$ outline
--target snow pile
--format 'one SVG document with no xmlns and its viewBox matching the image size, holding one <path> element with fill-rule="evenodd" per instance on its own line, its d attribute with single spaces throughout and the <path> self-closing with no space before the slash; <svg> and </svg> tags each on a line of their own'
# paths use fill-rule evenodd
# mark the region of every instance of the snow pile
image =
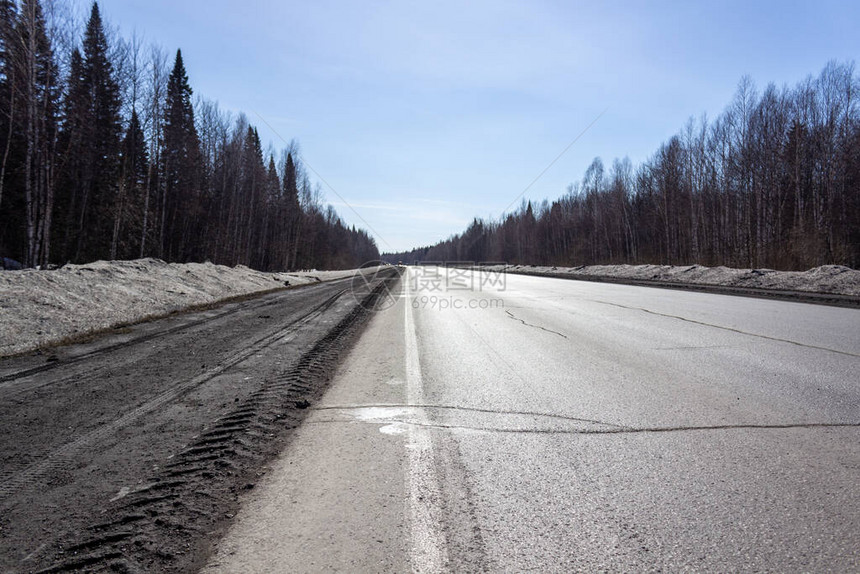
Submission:
<svg viewBox="0 0 860 574">
<path fill-rule="evenodd" d="M 574 267 L 545 267 L 516 265 L 512 266 L 493 266 L 492 269 L 537 274 L 566 275 L 573 277 L 624 279 L 662 283 L 673 283 L 808 292 L 860 296 L 860 271 L 837 265 L 825 265 L 803 272 L 790 272 L 765 269 L 738 269 L 723 267 L 652 265 L 601 265 Z"/>
<path fill-rule="evenodd" d="M 150 317 L 252 293 L 352 276 L 353 271 L 313 271 L 293 273 L 268 273 L 253 270 L 244 266 L 230 267 L 208 263 L 170 264 L 150 258 L 130 261 L 100 261 L 83 265 L 68 265 L 56 270 L 0 271 L 0 356 L 28 351 L 66 338 L 134 322 Z"/>
</svg>

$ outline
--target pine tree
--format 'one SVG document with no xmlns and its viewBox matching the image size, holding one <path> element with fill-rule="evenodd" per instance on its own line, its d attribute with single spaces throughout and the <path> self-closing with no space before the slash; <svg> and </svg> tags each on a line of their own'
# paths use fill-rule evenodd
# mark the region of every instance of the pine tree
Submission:
<svg viewBox="0 0 860 574">
<path fill-rule="evenodd" d="M 88 260 L 107 256 L 108 252 L 111 224 L 110 216 L 117 198 L 119 174 L 119 158 L 121 131 L 120 118 L 120 92 L 108 54 L 108 45 L 98 6 L 94 2 L 84 40 L 85 69 L 84 80 L 89 96 L 91 127 L 89 136 L 91 166 L 89 175 L 90 187 L 85 192 L 85 222 L 89 228 L 82 227 L 82 236 L 86 240 L 79 243 L 77 258 Z"/>
<path fill-rule="evenodd" d="M 269 269 L 277 267 L 276 259 L 278 255 L 275 251 L 280 238 L 279 231 L 277 224 L 278 210 L 280 206 L 280 190 L 281 184 L 274 157 L 270 155 L 266 176 L 262 227 L 257 246 L 258 259 L 257 264 L 260 269 Z"/>
<path fill-rule="evenodd" d="M 297 263 L 297 255 L 301 229 L 301 219 L 302 213 L 298 193 L 298 179 L 297 170 L 291 153 L 288 153 L 285 165 L 284 176 L 284 187 L 283 199 L 287 233 L 285 246 L 287 255 L 284 263 L 286 269 L 294 269 Z"/>
<path fill-rule="evenodd" d="M 161 231 L 161 255 L 169 260 L 183 260 L 194 257 L 199 246 L 194 244 L 197 239 L 193 228 L 201 209 L 199 193 L 200 179 L 200 160 L 199 139 L 194 120 L 194 112 L 191 99 L 192 93 L 180 50 L 178 49 L 173 69 L 168 80 L 163 136 L 164 140 L 162 163 L 163 185 Z"/>
<path fill-rule="evenodd" d="M 73 53 L 64 107 L 65 119 L 61 141 L 63 185 L 61 203 L 70 210 L 65 214 L 63 260 L 86 261 L 108 257 L 110 252 L 115 205 L 119 200 L 119 161 L 122 129 L 120 122 L 120 92 L 108 54 L 109 48 L 98 4 L 93 3 L 84 38 L 82 58 Z"/>
<path fill-rule="evenodd" d="M 58 153 L 58 181 L 56 203 L 56 217 L 52 232 L 55 261 L 62 263 L 72 259 L 77 241 L 77 233 L 84 187 L 84 173 L 88 168 L 89 159 L 85 149 L 85 136 L 88 129 L 89 113 L 89 101 L 84 78 L 84 59 L 76 47 L 71 54 L 66 90 L 61 109 L 63 125 L 59 138 Z"/>
</svg>

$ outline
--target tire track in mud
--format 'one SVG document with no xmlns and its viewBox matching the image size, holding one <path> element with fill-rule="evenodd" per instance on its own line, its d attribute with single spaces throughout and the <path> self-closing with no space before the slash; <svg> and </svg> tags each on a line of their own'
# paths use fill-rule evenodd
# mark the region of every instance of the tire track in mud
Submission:
<svg viewBox="0 0 860 574">
<path fill-rule="evenodd" d="M 225 529 L 236 510 L 240 493 L 253 487 L 263 465 L 282 450 L 292 430 L 302 422 L 312 402 L 319 398 L 344 353 L 355 339 L 375 305 L 401 276 L 394 271 L 368 292 L 352 310 L 288 370 L 266 382 L 231 411 L 217 419 L 140 488 L 116 497 L 103 509 L 103 514 L 113 517 L 109 521 L 91 525 L 75 540 L 67 540 L 64 545 L 53 550 L 54 564 L 39 572 L 66 572 L 77 571 L 106 572 L 193 571 L 202 566 L 212 544 Z"/>
<path fill-rule="evenodd" d="M 201 325 L 224 318 L 242 311 L 260 309 L 281 303 L 278 297 L 261 301 L 242 302 L 212 316 L 204 317 L 165 329 L 143 334 L 128 340 L 98 348 L 83 354 L 54 361 L 0 376 L 0 389 L 7 387 L 12 383 L 29 377 L 62 367 L 66 367 L 119 349 L 143 343 L 172 334 L 192 329 Z M 12 396 L 50 384 L 60 383 L 69 377 L 60 380 L 28 386 L 6 393 L 4 397 Z M 291 289 L 285 287 L 272 292 L 253 293 L 240 297 L 259 297 L 274 293 L 282 293 Z M 99 367 L 94 369 L 85 371 L 75 376 L 87 376 L 103 368 Z M 326 282 L 332 285 L 350 280 L 350 277 Z M 212 302 L 213 306 L 230 303 L 231 300 L 219 302 Z M 306 284 L 297 286 L 299 288 L 316 284 Z"/>
<path fill-rule="evenodd" d="M 41 476 L 64 468 L 73 463 L 74 457 L 97 441 L 113 434 L 149 413 L 155 411 L 173 401 L 185 393 L 206 382 L 269 346 L 278 342 L 303 325 L 317 317 L 334 304 L 347 290 L 339 291 L 317 306 L 272 334 L 259 338 L 230 355 L 219 364 L 191 379 L 176 385 L 160 393 L 156 396 L 111 422 L 101 426 L 58 448 L 38 461 L 21 470 L 5 476 L 0 475 L 0 510 L 7 499 L 22 489 L 32 484 Z"/>
</svg>

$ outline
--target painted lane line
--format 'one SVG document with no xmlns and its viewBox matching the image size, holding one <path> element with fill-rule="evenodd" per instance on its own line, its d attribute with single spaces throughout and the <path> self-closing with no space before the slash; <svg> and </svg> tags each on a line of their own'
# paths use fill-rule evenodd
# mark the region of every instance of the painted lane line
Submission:
<svg viewBox="0 0 860 574">
<path fill-rule="evenodd" d="M 441 522 L 441 493 L 437 479 L 431 432 L 428 427 L 409 424 L 407 434 L 409 513 L 411 521 L 411 533 L 410 556 L 413 572 L 420 573 L 439 572 L 445 570 L 448 560 Z M 407 384 L 407 404 L 424 404 L 423 385 L 416 333 L 409 302 L 409 275 L 404 283 L 404 304 L 405 364 Z M 417 408 L 415 412 L 416 421 L 426 424 L 430 422 L 423 409 Z"/>
</svg>

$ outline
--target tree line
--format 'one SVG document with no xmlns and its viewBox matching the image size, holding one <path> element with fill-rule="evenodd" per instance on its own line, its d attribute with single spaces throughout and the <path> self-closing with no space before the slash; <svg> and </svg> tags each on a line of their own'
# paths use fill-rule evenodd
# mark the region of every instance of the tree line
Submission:
<svg viewBox="0 0 860 574">
<path fill-rule="evenodd" d="M 830 62 L 817 77 L 809 77 L 792 88 L 769 85 L 759 93 L 749 76 L 741 79 L 732 103 L 715 119 L 690 119 L 681 131 L 666 142 L 649 159 L 635 168 L 628 159 L 615 160 L 608 169 L 599 157 L 592 162 L 581 181 L 571 184 L 559 200 L 537 204 L 524 201 L 519 209 L 490 222 L 476 218 L 465 231 L 435 245 L 405 253 L 384 255 L 389 261 L 502 261 L 520 264 L 575 265 L 628 263 L 721 265 L 739 267 L 802 270 L 824 264 L 860 265 L 860 121 L 857 104 L 860 87 L 853 63 Z"/>
<path fill-rule="evenodd" d="M 241 264 L 266 271 L 305 268 L 349 268 L 379 257 L 375 242 L 365 231 L 346 226 L 331 206 L 324 206 L 319 184 L 312 184 L 300 159 L 298 144 L 294 141 L 280 153 L 262 147 L 258 133 L 243 114 L 234 116 L 219 109 L 217 102 L 194 96 L 179 49 L 171 62 L 159 46 L 144 47 L 139 38 L 123 39 L 107 30 L 96 2 L 81 37 L 68 16 L 69 6 L 60 0 L 0 0 L 0 256 L 16 259 L 28 267 L 108 259 L 127 259 L 152 256 L 173 262 L 210 261 L 231 265 Z"/>
</svg>

